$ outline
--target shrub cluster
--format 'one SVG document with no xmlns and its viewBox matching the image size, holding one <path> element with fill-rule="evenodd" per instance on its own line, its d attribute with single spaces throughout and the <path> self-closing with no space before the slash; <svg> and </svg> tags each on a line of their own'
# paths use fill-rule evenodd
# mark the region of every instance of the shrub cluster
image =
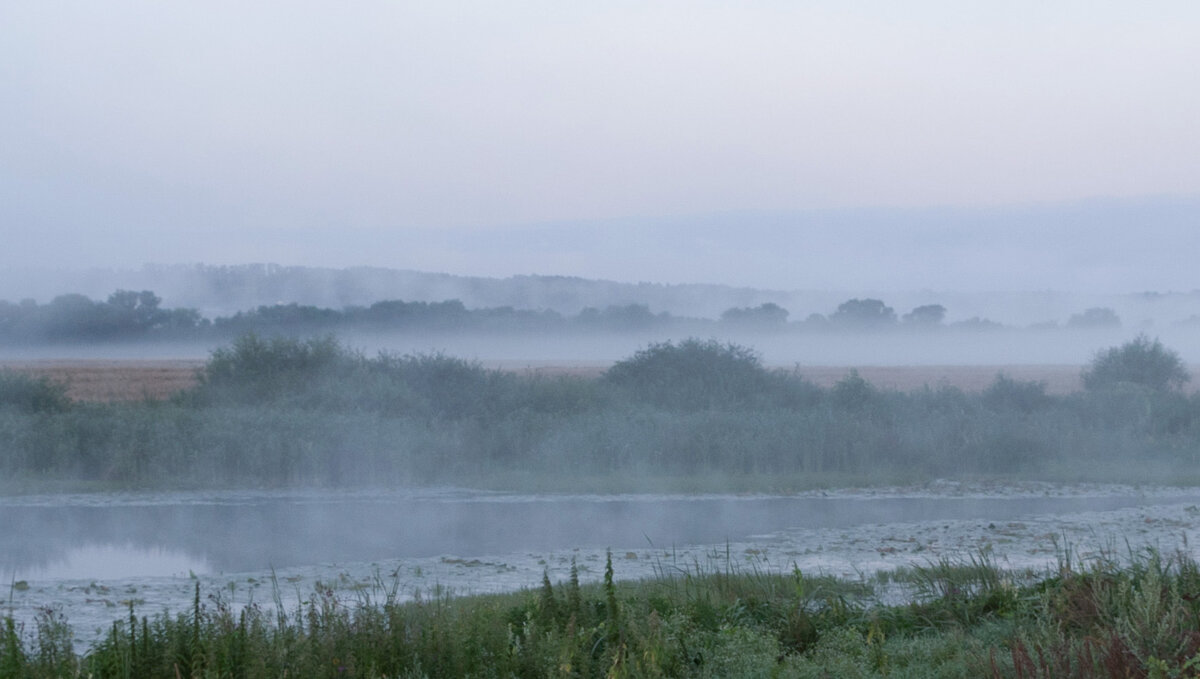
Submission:
<svg viewBox="0 0 1200 679">
<path fill-rule="evenodd" d="M 447 355 L 364 356 L 329 338 L 294 340 L 247 335 L 213 354 L 194 389 L 169 401 L 125 404 L 70 404 L 56 384 L 9 375 L 0 378 L 0 477 L 20 486 L 50 481 L 127 487 L 260 486 L 444 483 L 506 485 L 535 483 L 560 487 L 687 487 L 705 477 L 740 487 L 779 489 L 835 483 L 913 482 L 937 477 L 994 476 L 1137 481 L 1188 480 L 1178 474 L 1200 457 L 1200 399 L 1173 388 L 1150 388 L 1128 376 L 1065 396 L 1048 395 L 1043 384 L 1000 376 L 980 395 L 949 388 L 926 388 L 907 393 L 879 390 L 853 372 L 831 388 L 819 388 L 791 372 L 766 370 L 753 350 L 734 345 L 692 339 L 653 345 L 616 364 L 601 379 L 502 372 Z M 1112 358 L 1103 353 L 1089 370 L 1096 375 Z M 1141 350 L 1131 352 L 1135 365 L 1143 365 Z"/>
<path fill-rule="evenodd" d="M 11 370 L 0 370 L 0 410 L 14 410 L 23 414 L 58 413 L 67 410 L 70 404 L 66 387 L 45 377 L 36 378 Z"/>
</svg>

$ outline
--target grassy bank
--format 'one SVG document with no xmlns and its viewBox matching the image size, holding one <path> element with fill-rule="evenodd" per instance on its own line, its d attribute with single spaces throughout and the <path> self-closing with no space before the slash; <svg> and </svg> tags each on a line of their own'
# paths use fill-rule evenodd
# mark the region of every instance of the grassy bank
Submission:
<svg viewBox="0 0 1200 679">
<path fill-rule="evenodd" d="M 65 620 L 46 610 L 31 630 L 6 620 L 0 634 L 0 677 L 23 677 L 510 677 L 1193 677 L 1200 662 L 1200 568 L 1188 558 L 1145 553 L 1120 568 L 1102 559 L 1082 568 L 1063 560 L 1058 571 L 1044 578 L 1017 578 L 996 568 L 986 556 L 898 571 L 875 582 L 904 586 L 911 600 L 901 605 L 876 604 L 868 586 L 821 577 L 712 568 L 665 569 L 660 577 L 640 582 L 614 582 L 610 559 L 603 584 L 580 585 L 576 578 L 513 594 L 453 598 L 440 594 L 400 604 L 395 588 L 381 581 L 349 601 L 319 587 L 298 605 L 232 607 L 198 592 L 191 612 L 145 616 L 133 609 L 95 646 L 77 655 Z"/>
<path fill-rule="evenodd" d="M 8 491 L 75 488 L 267 487 L 442 484 L 557 490 L 713 490 L 712 478 L 727 489 L 776 491 L 844 484 L 909 483 L 938 477 L 1195 483 L 1200 453 L 1200 397 L 1122 374 L 1073 395 L 1049 396 L 1041 383 L 1016 381 L 1001 375 L 982 393 L 929 387 L 905 393 L 878 389 L 853 373 L 830 388 L 817 387 L 791 372 L 766 370 L 749 348 L 694 340 L 652 346 L 617 364 L 600 379 L 517 375 L 444 355 L 364 357 L 331 339 L 301 340 L 244 338 L 214 353 L 201 372 L 199 386 L 164 402 L 73 403 L 59 385 L 14 374 L 0 375 L 0 475 Z"/>
</svg>

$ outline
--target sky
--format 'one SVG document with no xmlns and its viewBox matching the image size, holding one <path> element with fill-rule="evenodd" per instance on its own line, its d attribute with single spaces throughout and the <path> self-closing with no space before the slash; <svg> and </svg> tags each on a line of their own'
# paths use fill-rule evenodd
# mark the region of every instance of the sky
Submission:
<svg viewBox="0 0 1200 679">
<path fill-rule="evenodd" d="M 485 275 L 544 273 L 665 282 L 712 282 L 778 288 L 856 288 L 1188 290 L 1198 287 L 1180 251 L 1200 244 L 1200 4 L 1187 0 L 969 3 L 933 0 L 906 2 L 515 1 L 203 2 L 9 0 L 0 5 L 0 238 L 0 267 L 129 267 L 149 263 L 276 263 L 337 266 L 368 265 Z"/>
</svg>

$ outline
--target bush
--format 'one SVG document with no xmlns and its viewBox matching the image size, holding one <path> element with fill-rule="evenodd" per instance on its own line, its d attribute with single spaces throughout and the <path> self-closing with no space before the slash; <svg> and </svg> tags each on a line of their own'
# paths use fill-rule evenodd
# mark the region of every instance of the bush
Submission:
<svg viewBox="0 0 1200 679">
<path fill-rule="evenodd" d="M 770 387 L 771 375 L 762 367 L 758 355 L 751 349 L 731 343 L 723 344 L 715 340 L 689 338 L 677 344 L 671 342 L 657 343 L 635 353 L 633 357 L 617 362 L 603 376 L 606 383 L 631 392 L 637 398 L 665 407 L 686 410 L 699 410 L 742 403 L 758 398 Z"/>
<path fill-rule="evenodd" d="M 1165 391 L 1180 388 L 1191 379 L 1182 360 L 1177 353 L 1164 347 L 1157 339 L 1152 341 L 1143 334 L 1133 340 L 1122 345 L 1099 352 L 1082 374 L 1084 388 L 1090 391 L 1107 389 L 1124 384 L 1133 384 L 1155 391 Z"/>
<path fill-rule="evenodd" d="M 212 354 L 203 371 L 203 382 L 207 384 L 235 384 L 277 380 L 283 377 L 299 375 L 309 375 L 333 365 L 340 359 L 348 358 L 349 354 L 333 337 L 300 340 L 284 337 L 263 338 L 253 333 L 248 333 L 237 337 L 230 348 L 218 348 Z"/>
<path fill-rule="evenodd" d="M 834 406 L 844 411 L 857 412 L 867 411 L 880 402 L 881 394 L 874 386 L 861 377 L 856 369 L 852 369 L 849 373 L 835 384 L 830 391 L 830 397 Z"/>
<path fill-rule="evenodd" d="M 237 338 L 229 348 L 219 348 L 214 351 L 200 374 L 200 392 L 211 396 L 213 392 L 224 392 L 236 401 L 255 402 L 266 399 L 270 400 L 310 388 L 313 380 L 338 368 L 347 366 L 362 359 L 343 347 L 332 337 L 304 340 L 280 337 L 264 338 L 249 332 Z"/>
<path fill-rule="evenodd" d="M 486 369 L 477 362 L 436 353 L 429 354 L 397 356 L 382 355 L 376 360 L 367 362 L 368 372 L 377 373 L 381 371 L 408 389 L 423 401 L 429 414 L 446 419 L 483 416 L 516 408 L 514 390 L 515 376 L 501 371 Z"/>
<path fill-rule="evenodd" d="M 1 370 L 0 375 L 0 409 L 13 409 L 26 414 L 63 412 L 70 406 L 70 400 L 66 394 L 66 386 L 43 377 L 37 378 L 10 370 Z"/>
<path fill-rule="evenodd" d="M 1031 413 L 1048 406 L 1051 400 L 1046 393 L 1046 383 L 1041 381 L 1021 381 L 1012 379 L 1000 372 L 994 380 L 982 393 L 982 404 L 993 411 L 1015 411 L 1025 413 Z"/>
<path fill-rule="evenodd" d="M 364 412 L 397 417 L 404 416 L 430 417 L 443 419 L 486 418 L 527 407 L 536 400 L 555 407 L 532 388 L 529 395 L 519 392 L 516 375 L 484 368 L 476 362 L 439 354 L 394 356 L 384 353 L 371 360 L 345 347 L 332 337 L 303 340 L 281 337 L 265 339 L 249 333 L 238 338 L 230 348 L 217 349 L 201 373 L 201 386 L 190 395 L 200 404 L 208 406 L 266 404 L 277 407 L 347 413 Z"/>
</svg>

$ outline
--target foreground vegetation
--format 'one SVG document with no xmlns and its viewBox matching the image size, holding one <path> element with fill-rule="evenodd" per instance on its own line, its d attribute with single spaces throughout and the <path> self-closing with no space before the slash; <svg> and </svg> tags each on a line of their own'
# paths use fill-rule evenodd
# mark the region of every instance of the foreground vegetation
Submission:
<svg viewBox="0 0 1200 679">
<path fill-rule="evenodd" d="M 1023 583 L 995 567 L 985 555 L 962 562 L 945 561 L 890 574 L 913 592 L 910 604 L 872 605 L 864 587 L 823 577 L 714 569 L 664 570 L 660 578 L 634 583 L 614 582 L 610 557 L 603 584 L 580 585 L 574 571 L 569 581 L 553 584 L 545 577 L 540 590 L 456 599 L 441 595 L 401 603 L 394 588 L 381 583 L 349 602 L 320 587 L 291 611 L 283 605 L 231 607 L 218 597 L 202 603 L 199 590 L 190 613 L 141 616 L 133 609 L 92 648 L 77 656 L 66 620 L 52 611 L 44 611 L 31 631 L 6 618 L 0 634 L 0 677 L 34 677 L 456 677 L 1195 677 L 1200 659 L 1200 566 L 1185 556 L 1166 559 L 1150 551 L 1120 569 L 1105 559 L 1080 568 L 1064 560 L 1052 576 Z"/>
<path fill-rule="evenodd" d="M 476 363 L 441 355 L 365 357 L 330 338 L 297 340 L 246 335 L 211 355 L 196 387 L 168 401 L 99 404 L 70 402 L 61 385 L 8 372 L 0 374 L 0 473 L 6 491 L 81 488 L 268 487 L 450 483 L 463 485 L 560 490 L 779 490 L 837 484 L 904 483 L 936 478 L 1018 478 L 1195 483 L 1200 455 L 1200 398 L 1178 389 L 1188 377 L 1175 353 L 1144 337 L 1098 355 L 1083 375 L 1087 390 L 1067 396 L 1048 395 L 1043 384 L 999 376 L 982 394 L 930 387 L 907 393 L 880 391 L 853 373 L 829 389 L 818 387 L 789 372 L 766 370 L 750 348 L 696 339 L 652 345 L 612 367 L 601 379 L 524 375 L 484 369 Z"/>
</svg>

